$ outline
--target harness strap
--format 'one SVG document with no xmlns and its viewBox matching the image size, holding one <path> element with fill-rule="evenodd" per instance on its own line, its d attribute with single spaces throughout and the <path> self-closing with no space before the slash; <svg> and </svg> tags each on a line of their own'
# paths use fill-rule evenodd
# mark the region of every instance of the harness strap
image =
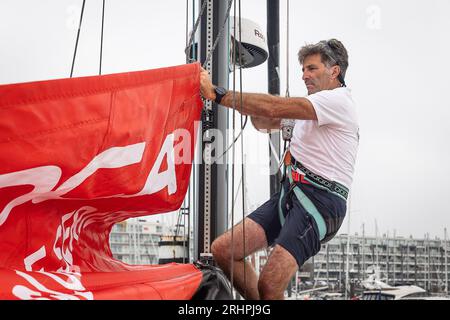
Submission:
<svg viewBox="0 0 450 320">
<path fill-rule="evenodd" d="M 294 182 L 292 176 L 292 169 L 290 165 L 286 167 L 287 175 L 289 179 L 290 185 L 295 187 L 292 188 L 298 200 L 303 207 L 307 212 L 309 214 L 313 217 L 317 225 L 319 232 L 319 237 L 321 242 L 325 238 L 327 230 L 325 222 L 322 216 L 316 207 L 313 203 Z M 285 195 L 284 188 L 281 188 L 281 192 L 278 205 L 279 213 L 280 224 L 283 226 L 285 222 L 285 218 L 283 212 L 281 203 L 284 196 Z"/>
<path fill-rule="evenodd" d="M 347 187 L 337 182 L 333 181 L 329 181 L 321 176 L 314 173 L 307 168 L 301 163 L 292 157 L 291 162 L 294 169 L 298 169 L 305 174 L 305 180 L 312 183 L 315 186 L 328 191 L 340 197 L 344 200 L 347 201 L 349 191 Z"/>
</svg>

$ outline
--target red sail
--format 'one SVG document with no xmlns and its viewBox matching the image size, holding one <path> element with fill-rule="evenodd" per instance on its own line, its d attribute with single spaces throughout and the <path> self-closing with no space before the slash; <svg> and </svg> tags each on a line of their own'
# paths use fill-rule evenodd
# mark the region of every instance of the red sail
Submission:
<svg viewBox="0 0 450 320">
<path fill-rule="evenodd" d="M 195 123 L 200 117 L 202 104 L 199 94 L 199 64 L 138 72 L 7 85 L 0 86 L 0 299 L 190 299 L 198 287 L 203 275 L 192 265 L 131 266 L 113 259 L 109 245 L 109 235 L 113 225 L 128 218 L 173 211 L 180 208 L 188 187 L 195 142 Z"/>
</svg>

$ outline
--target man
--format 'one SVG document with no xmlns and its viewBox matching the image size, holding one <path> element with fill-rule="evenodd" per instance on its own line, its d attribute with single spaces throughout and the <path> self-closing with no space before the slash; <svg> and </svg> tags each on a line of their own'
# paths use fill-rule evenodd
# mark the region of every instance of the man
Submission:
<svg viewBox="0 0 450 320">
<path fill-rule="evenodd" d="M 299 61 L 303 68 L 303 79 L 308 91 L 308 96 L 304 98 L 285 98 L 264 94 L 242 93 L 242 106 L 239 92 L 233 100 L 233 92 L 213 86 L 205 69 L 201 74 L 201 92 L 204 98 L 215 101 L 226 107 L 234 108 L 244 114 L 251 116 L 253 125 L 259 130 L 266 129 L 279 129 L 281 119 L 296 119 L 288 159 L 288 172 L 282 183 L 282 192 L 273 195 L 271 199 L 256 210 L 234 229 L 234 244 L 231 243 L 231 230 L 217 238 L 212 245 L 212 252 L 216 262 L 230 279 L 232 273 L 236 289 L 247 299 L 283 299 L 285 290 L 293 276 L 301 265 L 320 250 L 321 244 L 329 240 L 335 235 L 342 223 L 346 212 L 346 201 L 353 177 L 354 167 L 359 141 L 359 130 L 355 107 L 350 90 L 346 88 L 344 79 L 348 65 L 348 54 L 342 43 L 333 39 L 302 47 L 299 52 Z M 248 255 L 272 245 L 273 249 L 258 279 L 256 273 L 245 259 L 244 254 Z M 245 240 L 243 240 L 243 223 L 245 223 Z"/>
</svg>

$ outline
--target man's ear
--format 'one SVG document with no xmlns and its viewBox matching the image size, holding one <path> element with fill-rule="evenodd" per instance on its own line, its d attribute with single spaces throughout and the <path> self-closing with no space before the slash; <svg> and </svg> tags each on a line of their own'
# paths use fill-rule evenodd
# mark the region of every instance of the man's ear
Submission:
<svg viewBox="0 0 450 320">
<path fill-rule="evenodd" d="M 332 77 L 336 79 L 337 79 L 341 71 L 340 66 L 336 65 L 332 67 Z"/>
</svg>

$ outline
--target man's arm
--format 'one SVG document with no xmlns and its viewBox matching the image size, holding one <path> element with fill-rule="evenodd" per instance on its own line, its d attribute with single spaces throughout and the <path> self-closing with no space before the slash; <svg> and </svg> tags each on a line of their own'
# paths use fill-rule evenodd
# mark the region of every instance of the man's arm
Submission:
<svg viewBox="0 0 450 320">
<path fill-rule="evenodd" d="M 317 120 L 317 115 L 310 101 L 304 98 L 283 98 L 267 94 L 247 93 L 234 93 L 230 91 L 222 98 L 221 105 L 231 108 L 234 108 L 241 113 L 245 115 L 260 117 L 271 119 L 292 119 Z M 216 96 L 213 85 L 206 70 L 201 71 L 201 92 L 204 98 L 211 100 L 215 100 Z"/>
<path fill-rule="evenodd" d="M 308 99 L 302 98 L 289 98 L 279 97 L 267 94 L 245 93 L 236 93 L 233 99 L 234 93 L 230 91 L 222 98 L 221 105 L 231 108 L 235 107 L 236 110 L 245 115 L 260 117 L 279 121 L 282 119 L 292 119 L 317 120 L 317 116 L 311 103 Z M 215 92 L 213 98 L 215 99 Z"/>
</svg>

